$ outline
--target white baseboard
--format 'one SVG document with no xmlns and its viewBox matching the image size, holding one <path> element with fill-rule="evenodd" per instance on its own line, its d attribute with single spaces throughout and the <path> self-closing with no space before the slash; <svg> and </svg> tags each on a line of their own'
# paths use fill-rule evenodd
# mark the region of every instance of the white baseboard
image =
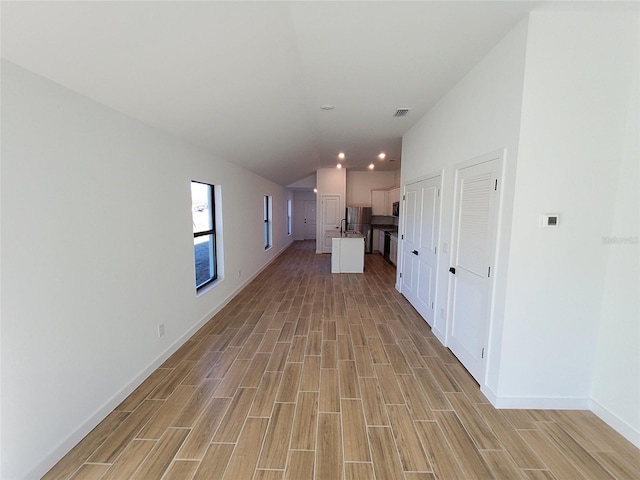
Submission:
<svg viewBox="0 0 640 480">
<path fill-rule="evenodd" d="M 446 336 L 445 332 L 437 328 L 432 327 L 432 332 L 435 336 L 440 342 L 443 346 L 446 346 Z"/>
<path fill-rule="evenodd" d="M 597 416 L 638 448 L 640 449 L 640 431 L 639 431 L 631 425 L 627 423 L 611 412 L 605 407 L 592 399 L 591 401 L 591 406 L 590 410 Z"/>
<path fill-rule="evenodd" d="M 640 432 L 591 398 L 573 397 L 498 397 L 493 390 L 485 385 L 481 387 L 481 391 L 495 408 L 500 409 L 568 410 L 587 410 L 592 412 L 608 425 L 638 448 L 640 448 Z"/>
<path fill-rule="evenodd" d="M 545 410 L 590 410 L 590 399 L 583 397 L 501 397 L 497 396 L 487 387 L 483 386 L 481 389 L 482 393 L 486 396 L 495 408 L 500 409 L 522 409 Z"/>
<path fill-rule="evenodd" d="M 221 302 L 217 305 L 171 345 L 137 375 L 99 408 L 84 422 L 62 441 L 33 468 L 23 480 L 38 480 L 47 472 L 108 415 L 154 371 L 161 365 L 203 326 L 225 307 L 231 300 L 293 244 L 293 240 L 288 243 L 270 260 L 252 275 L 248 277 Z"/>
</svg>

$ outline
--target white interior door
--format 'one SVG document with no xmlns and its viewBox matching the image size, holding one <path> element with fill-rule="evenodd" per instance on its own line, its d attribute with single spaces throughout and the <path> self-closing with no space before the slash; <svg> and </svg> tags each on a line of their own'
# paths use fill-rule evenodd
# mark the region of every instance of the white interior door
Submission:
<svg viewBox="0 0 640 480">
<path fill-rule="evenodd" d="M 340 195 L 321 195 L 322 211 L 322 222 L 321 227 L 323 240 L 322 253 L 331 253 L 332 241 L 333 236 L 327 235 L 327 231 L 335 231 L 340 229 L 340 224 L 343 216 L 340 212 L 341 199 Z"/>
<path fill-rule="evenodd" d="M 499 176 L 501 168 L 501 158 L 494 156 L 488 159 L 477 159 L 481 162 L 456 170 L 456 188 L 454 228 L 451 275 L 451 313 L 448 346 L 474 378 L 482 385 L 485 368 L 487 335 L 490 317 L 490 302 L 492 290 L 492 271 L 495 253 L 497 221 L 499 198 L 498 194 Z"/>
<path fill-rule="evenodd" d="M 316 239 L 316 206 L 317 202 L 314 200 L 304 200 L 304 230 L 303 235 L 305 240 L 312 239 Z"/>
<path fill-rule="evenodd" d="M 404 212 L 404 228 L 402 252 L 402 269 L 401 292 L 431 326 L 434 320 L 437 266 L 437 247 L 439 239 L 440 188 L 441 182 L 441 176 L 436 176 L 422 181 L 406 185 L 405 189 Z"/>
</svg>

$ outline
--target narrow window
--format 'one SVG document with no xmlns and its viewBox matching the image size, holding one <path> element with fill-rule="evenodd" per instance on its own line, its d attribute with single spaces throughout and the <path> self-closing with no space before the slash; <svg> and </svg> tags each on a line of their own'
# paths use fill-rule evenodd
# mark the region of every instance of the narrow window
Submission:
<svg viewBox="0 0 640 480">
<path fill-rule="evenodd" d="M 289 237 L 292 233 L 292 201 L 290 198 L 287 202 L 287 234 Z"/>
<path fill-rule="evenodd" d="M 196 290 L 200 289 L 217 278 L 216 243 L 214 186 L 201 182 L 191 181 L 192 211 L 194 242 L 195 276 Z"/>
<path fill-rule="evenodd" d="M 264 210 L 263 214 L 264 220 L 264 247 L 267 251 L 272 245 L 272 220 L 271 216 L 272 208 L 272 197 L 265 195 L 264 198 Z"/>
</svg>

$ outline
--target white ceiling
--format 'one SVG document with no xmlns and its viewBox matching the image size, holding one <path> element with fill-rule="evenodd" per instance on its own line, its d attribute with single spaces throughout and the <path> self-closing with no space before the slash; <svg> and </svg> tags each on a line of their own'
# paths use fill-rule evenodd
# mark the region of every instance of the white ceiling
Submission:
<svg viewBox="0 0 640 480">
<path fill-rule="evenodd" d="M 335 167 L 338 151 L 346 152 L 345 168 L 365 170 L 372 161 L 380 171 L 400 168 L 401 137 L 448 90 L 457 83 L 534 6 L 535 2 L 401 2 L 215 2 L 153 1 L 131 2 L 18 2 L 2 2 L 2 57 L 139 120 L 174 135 L 281 184 L 293 183 L 321 167 Z M 405 118 L 393 118 L 396 108 L 412 108 Z M 387 152 L 387 161 L 375 160 L 380 151 Z M 336 106 L 332 111 L 320 110 L 325 103 Z"/>
</svg>

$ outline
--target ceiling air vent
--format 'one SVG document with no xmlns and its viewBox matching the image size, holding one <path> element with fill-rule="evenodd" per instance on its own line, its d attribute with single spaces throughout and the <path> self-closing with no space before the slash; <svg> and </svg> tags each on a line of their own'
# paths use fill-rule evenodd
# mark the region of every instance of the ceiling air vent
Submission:
<svg viewBox="0 0 640 480">
<path fill-rule="evenodd" d="M 394 117 L 403 117 L 407 115 L 411 109 L 409 108 L 401 108 L 397 109 L 393 116 Z"/>
</svg>

